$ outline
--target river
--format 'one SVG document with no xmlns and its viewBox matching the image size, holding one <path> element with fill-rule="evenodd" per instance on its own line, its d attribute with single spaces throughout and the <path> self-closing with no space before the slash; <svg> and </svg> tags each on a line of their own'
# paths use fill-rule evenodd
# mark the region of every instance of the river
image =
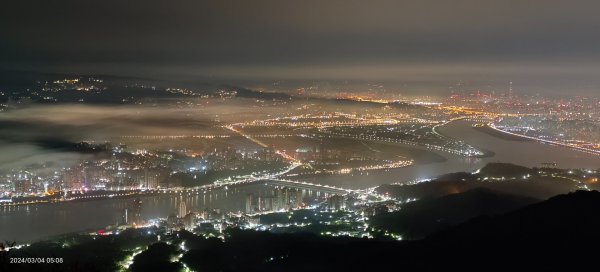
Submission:
<svg viewBox="0 0 600 272">
<path fill-rule="evenodd" d="M 123 197 L 81 201 L 72 201 L 60 203 L 0 207 L 0 241 L 15 240 L 22 243 L 43 240 L 67 233 L 87 231 L 96 231 L 109 225 L 113 225 L 122 220 L 124 208 L 131 208 L 134 197 Z M 176 213 L 181 201 L 185 202 L 188 211 L 199 212 L 205 209 L 211 210 L 216 208 L 225 213 L 243 211 L 246 203 L 246 198 L 249 193 L 256 195 L 269 195 L 275 186 L 258 183 L 254 183 L 232 187 L 227 189 L 220 189 L 204 192 L 185 194 L 164 194 L 145 196 L 141 196 L 142 204 L 142 218 L 146 220 L 156 218 L 163 218 Z M 303 194 L 305 202 L 311 203 L 324 198 L 328 194 L 304 189 Z"/>
<path fill-rule="evenodd" d="M 383 171 L 375 171 L 361 174 L 313 177 L 302 179 L 307 182 L 332 185 L 352 189 L 359 189 L 371 187 L 383 184 L 398 183 L 404 183 L 416 180 L 432 178 L 443 174 L 455 172 L 473 172 L 489 163 L 496 162 L 512 163 L 529 167 L 538 167 L 545 162 L 556 162 L 560 168 L 577 168 L 600 169 L 600 156 L 589 154 L 564 147 L 554 146 L 533 141 L 518 141 L 505 139 L 483 132 L 472 127 L 472 121 L 458 120 L 438 128 L 438 131 L 446 136 L 465 141 L 466 143 L 491 152 L 491 156 L 483 158 L 466 158 L 439 152 L 435 152 L 448 160 L 435 163 L 417 164 L 407 167 Z"/>
<path fill-rule="evenodd" d="M 562 168 L 600 168 L 600 157 L 562 147 L 553 146 L 532 141 L 515 141 L 497 137 L 473 128 L 469 121 L 456 121 L 439 128 L 439 132 L 447 136 L 463 140 L 467 143 L 495 153 L 491 157 L 470 159 L 441 153 L 437 153 L 447 158 L 444 162 L 422 164 L 386 171 L 375 171 L 358 175 L 323 176 L 305 179 L 310 182 L 338 186 L 355 189 L 366 188 L 388 183 L 405 182 L 434 177 L 446 173 L 464 171 L 474 171 L 491 162 L 507 162 L 532 167 L 539 166 L 543 162 L 556 162 Z M 133 198 L 116 198 L 99 200 L 53 204 L 46 204 L 0 208 L 0 240 L 35 241 L 64 233 L 79 232 L 86 229 L 95 230 L 117 222 L 122 215 L 122 211 L 129 205 Z M 247 193 L 264 194 L 273 188 L 269 185 L 253 184 L 233 188 L 189 195 L 163 195 L 142 197 L 142 217 L 146 219 L 164 217 L 176 212 L 180 202 L 185 200 L 187 208 L 195 212 L 205 209 L 219 208 L 224 212 L 244 210 Z M 318 198 L 315 192 L 309 192 L 311 198 Z"/>
</svg>

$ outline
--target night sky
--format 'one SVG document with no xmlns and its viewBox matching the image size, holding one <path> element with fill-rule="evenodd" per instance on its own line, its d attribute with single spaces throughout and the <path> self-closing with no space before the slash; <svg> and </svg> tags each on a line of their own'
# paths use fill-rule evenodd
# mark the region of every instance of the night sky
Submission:
<svg viewBox="0 0 600 272">
<path fill-rule="evenodd" d="M 536 1 L 333 1 L 192 1 L 110 0 L 98 1 L 76 0 L 36 1 L 20 0 L 2 3 L 0 10 L 0 69 L 65 73 L 94 73 L 171 78 L 189 78 L 204 76 L 238 79 L 345 79 L 420 82 L 450 82 L 458 80 L 478 82 L 515 82 L 515 87 L 527 92 L 589 94 L 598 94 L 600 87 L 600 3 L 596 1 Z"/>
</svg>

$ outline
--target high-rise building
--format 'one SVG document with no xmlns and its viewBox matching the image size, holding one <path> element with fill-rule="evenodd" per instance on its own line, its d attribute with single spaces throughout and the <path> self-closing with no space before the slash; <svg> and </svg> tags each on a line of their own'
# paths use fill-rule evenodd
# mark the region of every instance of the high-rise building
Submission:
<svg viewBox="0 0 600 272">
<path fill-rule="evenodd" d="M 131 211 L 132 213 L 130 216 L 130 220 L 129 220 L 131 224 L 140 225 L 143 223 L 142 216 L 142 202 L 140 198 L 136 198 L 133 202 Z"/>
<path fill-rule="evenodd" d="M 89 188 L 92 188 L 109 180 L 110 180 L 109 176 L 104 168 L 100 166 L 91 165 L 84 168 L 83 167 L 82 173 L 83 179 L 82 186 Z"/>
<path fill-rule="evenodd" d="M 268 211 L 272 211 L 274 210 L 273 206 L 274 204 L 274 200 L 273 196 L 267 196 L 263 198 L 264 205 L 262 206 L 264 207 L 263 210 Z"/>
<path fill-rule="evenodd" d="M 82 186 L 83 174 L 82 170 L 76 167 L 76 168 L 69 169 L 64 172 L 63 179 L 64 185 L 67 189 L 72 190 L 77 190 L 81 189 Z"/>
<path fill-rule="evenodd" d="M 181 218 L 184 218 L 187 214 L 187 210 L 186 203 L 183 201 L 181 201 L 179 205 L 179 210 L 178 214 L 179 216 L 177 217 Z"/>
<path fill-rule="evenodd" d="M 265 209 L 264 204 L 264 199 L 260 194 L 257 199 L 257 201 L 256 206 L 258 211 L 263 211 Z"/>
<path fill-rule="evenodd" d="M 32 186 L 32 181 L 29 179 L 18 179 L 20 180 L 16 180 L 14 184 L 14 191 L 18 194 L 26 194 L 30 193 Z"/>
<path fill-rule="evenodd" d="M 123 211 L 122 220 L 122 224 L 127 225 L 129 223 L 129 219 L 128 208 L 125 208 Z"/>
<path fill-rule="evenodd" d="M 172 229 L 176 227 L 177 225 L 178 220 L 176 215 L 174 214 L 172 214 L 167 217 L 167 227 L 168 229 Z"/>
<path fill-rule="evenodd" d="M 134 170 L 129 170 L 123 171 L 125 184 L 123 185 L 139 188 L 143 187 L 145 183 L 145 180 L 144 171 L 140 169 L 136 169 Z"/>
<path fill-rule="evenodd" d="M 204 220 L 208 220 L 210 218 L 210 214 L 208 210 L 206 209 L 204 209 L 200 215 L 200 217 Z"/>
<path fill-rule="evenodd" d="M 153 189 L 158 187 L 159 185 L 159 178 L 160 174 L 158 170 L 152 169 L 146 169 L 145 172 L 145 187 L 148 188 Z"/>
<path fill-rule="evenodd" d="M 285 188 L 281 191 L 283 191 L 283 203 L 282 208 L 286 210 L 289 210 L 290 208 L 290 190 L 286 188 Z"/>
<path fill-rule="evenodd" d="M 273 201 L 272 210 L 274 211 L 278 211 L 284 208 L 284 198 L 282 190 L 280 188 L 276 188 L 273 192 Z"/>
<path fill-rule="evenodd" d="M 271 194 L 264 197 L 259 197 L 259 202 L 253 206 L 254 210 L 258 204 L 259 210 L 264 211 L 274 211 L 294 209 L 298 208 L 303 206 L 303 191 L 300 189 L 288 188 L 282 187 L 278 187 L 271 191 Z"/>
<path fill-rule="evenodd" d="M 195 214 L 190 212 L 183 217 L 183 224 L 185 229 L 189 229 L 190 230 L 194 228 L 196 222 L 195 221 L 196 216 Z"/>
<path fill-rule="evenodd" d="M 295 202 L 294 208 L 299 208 L 303 206 L 303 193 L 301 189 L 296 189 L 295 200 L 294 198 Z"/>
<path fill-rule="evenodd" d="M 345 197 L 341 195 L 334 195 L 330 197 L 327 202 L 328 204 L 328 208 L 332 210 L 339 210 L 344 209 L 346 208 Z"/>
<path fill-rule="evenodd" d="M 252 194 L 248 194 L 246 197 L 246 208 L 245 210 L 246 214 L 250 214 L 254 213 L 254 209 L 253 202 L 254 195 Z"/>
</svg>

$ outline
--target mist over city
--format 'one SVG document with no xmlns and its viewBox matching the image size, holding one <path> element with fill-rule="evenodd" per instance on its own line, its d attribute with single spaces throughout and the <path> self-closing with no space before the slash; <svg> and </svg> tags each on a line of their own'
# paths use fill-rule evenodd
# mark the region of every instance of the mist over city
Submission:
<svg viewBox="0 0 600 272">
<path fill-rule="evenodd" d="M 0 11 L 0 266 L 0 271 L 337 271 L 474 269 L 533 270 L 567 267 L 571 270 L 593 269 L 600 222 L 600 49 L 598 5 L 595 1 L 299 1 L 43 1 L 29 0 L 5 3 Z"/>
</svg>

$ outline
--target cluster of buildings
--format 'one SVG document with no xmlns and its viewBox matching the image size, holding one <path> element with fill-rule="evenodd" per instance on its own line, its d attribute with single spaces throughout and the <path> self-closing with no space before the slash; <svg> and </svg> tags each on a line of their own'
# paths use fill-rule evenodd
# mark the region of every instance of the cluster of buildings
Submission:
<svg viewBox="0 0 600 272">
<path fill-rule="evenodd" d="M 277 187 L 269 194 L 264 196 L 260 195 L 255 195 L 251 193 L 247 195 L 245 205 L 245 214 L 253 214 L 261 212 L 267 212 L 284 210 L 297 209 L 305 207 L 303 200 L 303 191 L 299 189 L 283 187 Z"/>
<path fill-rule="evenodd" d="M 79 163 L 68 167 L 62 167 L 50 164 L 37 164 L 22 169 L 0 170 L 0 197 L 44 195 L 50 195 L 57 192 L 70 191 L 119 190 L 169 188 L 187 186 L 185 179 L 198 180 L 229 176 L 244 172 L 244 169 L 267 169 L 270 163 L 283 164 L 280 157 L 273 149 L 263 148 L 248 151 L 229 148 L 216 149 L 200 154 L 189 155 L 176 152 L 165 152 L 159 153 L 139 150 L 134 152 L 126 151 L 124 145 L 107 150 L 106 155 Z M 172 178 L 177 174 L 179 178 Z"/>
<path fill-rule="evenodd" d="M 356 194 L 337 194 L 331 195 L 318 204 L 309 206 L 302 202 L 302 190 L 285 187 L 277 187 L 266 196 L 247 194 L 246 199 L 245 211 L 238 213 L 229 212 L 224 213 L 219 209 L 196 211 L 191 211 L 183 200 L 179 202 L 177 210 L 166 218 L 145 221 L 141 219 L 141 203 L 139 199 L 134 200 L 128 208 L 123 211 L 124 226 L 142 227 L 147 226 L 157 226 L 161 233 L 170 233 L 184 229 L 199 234 L 221 236 L 224 230 L 231 227 L 279 231 L 296 231 L 292 227 L 304 227 L 316 224 L 320 225 L 317 229 L 334 225 L 338 225 L 339 232 L 322 233 L 326 235 L 347 235 L 361 237 L 369 236 L 368 217 L 393 210 L 397 210 L 399 203 L 393 200 L 385 199 L 380 199 L 376 201 L 368 200 L 363 196 Z"/>
</svg>

